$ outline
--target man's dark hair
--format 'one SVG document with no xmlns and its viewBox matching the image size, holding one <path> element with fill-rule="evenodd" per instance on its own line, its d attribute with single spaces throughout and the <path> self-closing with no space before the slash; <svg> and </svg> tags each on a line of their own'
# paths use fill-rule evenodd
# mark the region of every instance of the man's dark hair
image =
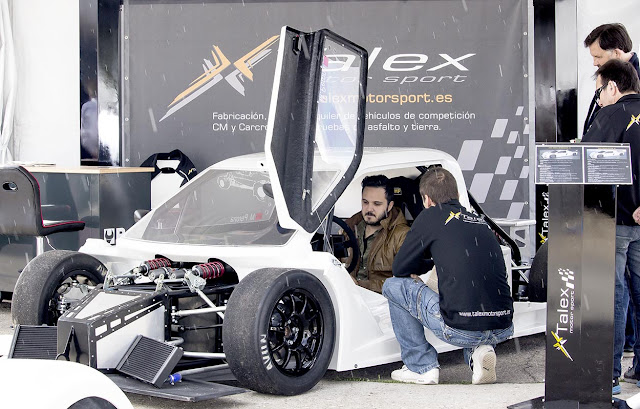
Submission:
<svg viewBox="0 0 640 409">
<path fill-rule="evenodd" d="M 421 177 L 419 185 L 419 188 L 421 196 L 427 196 L 436 204 L 441 204 L 451 200 L 458 200 L 459 196 L 457 187 L 457 183 L 453 175 L 448 171 L 440 167 L 435 167 L 426 171 Z"/>
<path fill-rule="evenodd" d="M 393 187 L 389 185 L 389 180 L 386 176 L 382 175 L 371 175 L 373 176 L 368 176 L 363 179 L 362 184 L 362 190 L 363 192 L 365 187 L 377 187 L 385 189 L 385 197 L 389 203 L 394 200 Z"/>
<path fill-rule="evenodd" d="M 588 48 L 590 46 L 597 40 L 599 40 L 599 46 L 604 50 L 608 50 L 619 49 L 626 53 L 632 51 L 632 41 L 624 25 L 619 23 L 614 23 L 610 24 L 604 24 L 597 27 L 584 39 L 584 46 Z"/>
<path fill-rule="evenodd" d="M 629 92 L 640 93 L 640 84 L 637 72 L 631 63 L 614 59 L 608 61 L 600 67 L 598 69 L 594 75 L 594 77 L 600 76 L 602 85 L 606 85 L 611 81 L 615 82 L 618 89 L 621 93 Z"/>
</svg>

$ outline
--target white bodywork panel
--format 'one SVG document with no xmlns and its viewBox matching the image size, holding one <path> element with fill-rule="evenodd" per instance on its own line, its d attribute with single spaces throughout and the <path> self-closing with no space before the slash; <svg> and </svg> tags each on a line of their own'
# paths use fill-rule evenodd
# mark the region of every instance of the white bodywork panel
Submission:
<svg viewBox="0 0 640 409">
<path fill-rule="evenodd" d="M 0 359 L 0 372 L 12 375 L 3 380 L 2 406 L 8 408 L 39 408 L 66 409 L 83 399 L 90 397 L 96 397 L 101 398 L 112 404 L 117 409 L 134 409 L 123 391 L 103 373 L 84 364 L 64 361 L 28 359 Z M 63 380 L 64 385 L 53 380 Z"/>
</svg>

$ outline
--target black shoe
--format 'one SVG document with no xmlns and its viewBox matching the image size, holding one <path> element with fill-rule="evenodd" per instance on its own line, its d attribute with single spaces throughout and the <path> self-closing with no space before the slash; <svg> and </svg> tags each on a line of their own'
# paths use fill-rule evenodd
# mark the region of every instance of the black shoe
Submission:
<svg viewBox="0 0 640 409">
<path fill-rule="evenodd" d="M 624 381 L 632 383 L 637 383 L 640 379 L 640 373 L 636 372 L 635 368 L 632 366 L 625 372 L 623 377 Z"/>
</svg>

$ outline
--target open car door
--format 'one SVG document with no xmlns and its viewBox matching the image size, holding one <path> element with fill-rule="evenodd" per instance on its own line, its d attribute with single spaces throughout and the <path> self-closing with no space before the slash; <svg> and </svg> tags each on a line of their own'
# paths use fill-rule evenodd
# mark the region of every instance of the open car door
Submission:
<svg viewBox="0 0 640 409">
<path fill-rule="evenodd" d="M 364 116 L 368 60 L 366 50 L 328 30 L 305 33 L 284 26 L 281 32 L 265 144 L 267 163 L 279 221 L 282 227 L 293 229 L 303 229 L 309 232 L 315 231 L 330 211 L 355 174 L 361 160 L 364 134 Z"/>
</svg>

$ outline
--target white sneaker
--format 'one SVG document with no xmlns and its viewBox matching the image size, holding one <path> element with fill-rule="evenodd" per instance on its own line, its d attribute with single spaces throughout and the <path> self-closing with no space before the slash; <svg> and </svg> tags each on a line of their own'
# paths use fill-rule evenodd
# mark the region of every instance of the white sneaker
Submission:
<svg viewBox="0 0 640 409">
<path fill-rule="evenodd" d="M 404 365 L 401 369 L 395 370 L 391 373 L 391 377 L 393 380 L 407 383 L 424 384 L 422 385 L 431 384 L 438 384 L 439 380 L 439 368 L 433 368 L 425 373 L 421 374 L 416 373 L 410 370 Z"/>
<path fill-rule="evenodd" d="M 472 380 L 472 384 L 485 384 L 494 383 L 496 380 L 496 355 L 494 349 L 491 345 L 481 345 L 475 349 L 472 355 L 473 371 Z"/>
</svg>

